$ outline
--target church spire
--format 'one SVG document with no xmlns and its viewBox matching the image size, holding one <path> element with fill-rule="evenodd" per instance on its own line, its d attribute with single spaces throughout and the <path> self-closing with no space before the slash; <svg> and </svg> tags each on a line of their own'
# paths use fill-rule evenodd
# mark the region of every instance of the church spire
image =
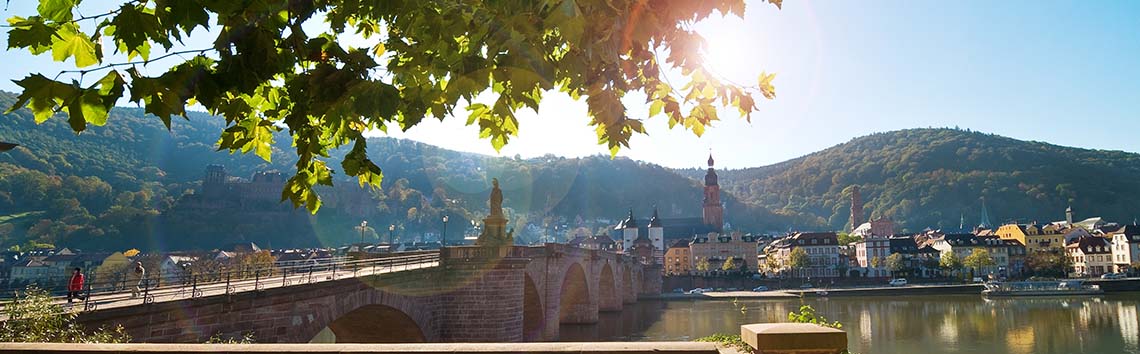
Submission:
<svg viewBox="0 0 1140 354">
<path fill-rule="evenodd" d="M 709 157 L 707 161 L 708 166 L 710 169 L 714 167 L 714 159 L 711 152 L 711 148 L 710 150 Z"/>
<path fill-rule="evenodd" d="M 986 205 L 984 196 L 980 198 L 982 203 L 981 218 L 979 226 L 981 228 L 988 229 L 992 227 L 992 224 L 990 223 L 990 219 Z"/>
<path fill-rule="evenodd" d="M 654 205 L 653 214 L 649 222 L 649 223 L 648 227 L 652 228 L 657 227 L 662 227 L 661 223 L 658 216 L 658 210 L 656 205 Z"/>
</svg>

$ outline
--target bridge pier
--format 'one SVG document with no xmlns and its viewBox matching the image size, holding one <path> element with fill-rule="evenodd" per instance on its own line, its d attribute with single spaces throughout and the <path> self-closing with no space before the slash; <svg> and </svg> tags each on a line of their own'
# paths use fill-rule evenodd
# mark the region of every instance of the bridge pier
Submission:
<svg viewBox="0 0 1140 354">
<path fill-rule="evenodd" d="M 505 257 L 447 258 L 443 265 L 446 279 L 443 283 L 452 289 L 440 296 L 441 312 L 440 340 L 444 342 L 520 342 L 524 340 L 524 285 L 525 267 L 531 259 L 512 257 Z"/>
</svg>

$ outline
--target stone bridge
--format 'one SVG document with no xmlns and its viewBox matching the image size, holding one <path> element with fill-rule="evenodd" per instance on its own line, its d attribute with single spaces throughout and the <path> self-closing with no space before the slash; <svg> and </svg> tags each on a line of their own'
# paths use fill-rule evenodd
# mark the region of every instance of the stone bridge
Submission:
<svg viewBox="0 0 1140 354">
<path fill-rule="evenodd" d="M 643 265 L 624 255 L 572 247 L 562 244 L 547 244 L 542 246 L 489 248 L 473 246 L 443 248 L 438 266 L 405 271 L 237 293 L 104 309 L 82 313 L 78 320 L 89 327 L 122 325 L 136 342 L 203 342 L 212 336 L 235 337 L 251 332 L 258 343 L 309 342 L 380 343 L 411 342 L 509 342 L 557 340 L 560 324 L 597 323 L 599 311 L 618 311 L 641 296 L 661 293 L 661 267 Z"/>
</svg>

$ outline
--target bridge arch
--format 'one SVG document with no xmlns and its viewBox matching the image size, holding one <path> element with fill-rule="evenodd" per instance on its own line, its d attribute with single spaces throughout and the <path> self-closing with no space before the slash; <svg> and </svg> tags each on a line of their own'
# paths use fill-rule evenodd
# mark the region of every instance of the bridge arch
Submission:
<svg viewBox="0 0 1140 354">
<path fill-rule="evenodd" d="M 559 306 L 559 323 L 590 323 L 596 320 L 596 312 L 591 306 L 592 301 L 585 271 L 583 269 L 582 265 L 577 262 L 573 262 L 568 267 L 562 282 Z"/>
<path fill-rule="evenodd" d="M 622 295 L 619 291 L 620 288 L 616 282 L 614 270 L 608 261 L 602 267 L 599 276 L 598 294 L 599 300 L 599 311 L 620 311 L 622 308 Z"/>
<path fill-rule="evenodd" d="M 546 326 L 545 311 L 539 291 L 532 277 L 526 273 L 524 281 L 523 308 L 523 335 L 524 341 L 539 341 L 543 340 L 543 331 Z"/>
<path fill-rule="evenodd" d="M 374 304 L 369 304 L 357 308 L 342 315 L 331 322 L 314 337 L 312 342 L 325 343 L 421 343 L 426 342 L 427 338 L 420 326 L 411 316 L 396 308 L 384 305 Z"/>
</svg>

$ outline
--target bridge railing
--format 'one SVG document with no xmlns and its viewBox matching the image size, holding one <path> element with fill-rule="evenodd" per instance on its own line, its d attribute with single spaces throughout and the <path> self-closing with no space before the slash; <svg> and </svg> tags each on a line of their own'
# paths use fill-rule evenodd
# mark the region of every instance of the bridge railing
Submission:
<svg viewBox="0 0 1140 354">
<path fill-rule="evenodd" d="M 459 246 L 455 247 L 445 247 L 441 249 L 441 255 L 443 259 L 482 259 L 505 258 L 524 258 L 528 256 L 527 252 L 527 247 L 521 246 L 497 247 L 465 246 Z"/>
<path fill-rule="evenodd" d="M 75 297 L 82 302 L 85 311 L 94 310 L 99 303 L 140 298 L 146 303 L 152 303 L 161 297 L 174 298 L 194 298 L 209 295 L 228 295 L 239 292 L 262 290 L 269 287 L 287 286 L 409 269 L 413 266 L 439 262 L 441 254 L 437 251 L 409 252 L 385 254 L 358 254 L 354 257 L 339 256 L 301 261 L 276 262 L 271 265 L 249 265 L 235 264 L 204 272 L 190 272 L 173 277 L 162 274 L 149 274 L 131 276 L 132 272 L 102 279 L 92 275 Z M 70 275 L 39 280 L 31 284 L 21 286 L 7 285 L 0 288 L 0 308 L 5 307 L 17 295 L 29 286 L 35 286 L 58 298 L 67 298 Z"/>
</svg>

